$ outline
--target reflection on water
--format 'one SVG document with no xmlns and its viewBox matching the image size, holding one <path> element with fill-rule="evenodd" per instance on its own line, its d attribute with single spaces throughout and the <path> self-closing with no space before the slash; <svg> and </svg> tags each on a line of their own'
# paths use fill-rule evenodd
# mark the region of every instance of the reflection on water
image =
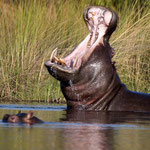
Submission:
<svg viewBox="0 0 150 150">
<path fill-rule="evenodd" d="M 16 114 L 21 108 L 22 112 L 27 112 L 30 110 L 34 110 L 34 115 L 46 122 L 42 124 L 36 124 L 32 126 L 25 124 L 18 124 L 6 123 L 0 122 L 0 149 L 15 150 L 48 150 L 46 149 L 55 150 L 112 150 L 125 150 L 130 149 L 134 150 L 149 149 L 150 147 L 149 143 L 150 135 L 150 113 L 143 113 L 111 112 L 95 112 L 73 111 L 66 111 L 66 106 L 26 105 L 0 105 L 0 118 L 2 118 L 5 113 Z"/>
</svg>

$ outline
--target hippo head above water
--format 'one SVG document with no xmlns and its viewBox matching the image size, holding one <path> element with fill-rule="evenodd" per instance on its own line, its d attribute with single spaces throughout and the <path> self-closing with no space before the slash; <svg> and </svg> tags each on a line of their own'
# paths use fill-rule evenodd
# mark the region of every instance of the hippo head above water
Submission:
<svg viewBox="0 0 150 150">
<path fill-rule="evenodd" d="M 83 15 L 84 20 L 90 32 L 84 40 L 67 56 L 61 59 L 56 57 L 57 52 L 56 48 L 52 53 L 49 61 L 45 63 L 45 65 L 49 73 L 55 78 L 60 81 L 62 91 L 67 101 L 67 105 L 68 109 L 87 110 L 96 110 L 125 111 L 150 111 L 150 96 L 147 94 L 132 92 L 127 89 L 124 84 L 121 83 L 120 79 L 117 74 L 115 67 L 111 60 L 112 56 L 113 50 L 109 44 L 109 39 L 111 35 L 115 30 L 117 26 L 118 18 L 116 14 L 111 10 L 103 7 L 97 6 L 92 6 L 85 9 Z M 141 100 L 145 99 L 144 104 Z M 149 107 L 146 106 L 148 103 Z"/>
<path fill-rule="evenodd" d="M 6 114 L 4 115 L 2 120 L 3 122 L 16 123 L 25 123 L 30 124 L 39 123 L 43 123 L 43 121 L 34 116 L 33 117 L 33 112 L 29 111 L 28 113 L 21 113 L 21 111 L 19 111 L 18 114 L 14 115 L 16 114 L 10 115 L 11 114 Z"/>
</svg>

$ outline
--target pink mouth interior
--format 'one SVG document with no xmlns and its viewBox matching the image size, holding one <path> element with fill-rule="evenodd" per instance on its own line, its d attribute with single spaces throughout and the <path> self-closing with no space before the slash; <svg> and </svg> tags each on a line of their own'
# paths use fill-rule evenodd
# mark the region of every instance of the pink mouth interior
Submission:
<svg viewBox="0 0 150 150">
<path fill-rule="evenodd" d="M 102 9 L 98 7 L 91 7 L 88 11 L 86 15 L 89 17 L 85 19 L 85 21 L 87 25 L 90 32 L 87 36 L 70 54 L 63 58 L 63 60 L 67 66 L 68 67 L 74 69 L 79 69 L 79 68 L 83 62 L 84 63 L 87 60 L 91 53 L 94 49 L 94 48 L 100 41 L 104 36 L 105 34 L 112 17 L 112 13 L 109 11 L 104 10 L 106 9 Z"/>
</svg>

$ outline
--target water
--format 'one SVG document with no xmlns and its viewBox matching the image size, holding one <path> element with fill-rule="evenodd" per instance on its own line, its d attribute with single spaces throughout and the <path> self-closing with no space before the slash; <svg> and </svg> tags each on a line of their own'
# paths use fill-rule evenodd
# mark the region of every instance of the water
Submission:
<svg viewBox="0 0 150 150">
<path fill-rule="evenodd" d="M 0 149 L 3 150 L 79 150 L 131 150 L 150 150 L 150 113 L 138 113 L 116 112 L 102 112 L 66 111 L 66 106 L 38 105 L 25 105 L 0 104 L 0 118 L 2 118 L 4 114 L 8 113 L 13 114 L 18 112 L 18 110 L 22 110 L 22 112 L 27 112 L 31 109 L 34 113 L 34 115 L 46 122 L 42 124 L 35 124 L 31 126 L 24 124 L 20 124 L 4 123 L 0 120 Z"/>
</svg>

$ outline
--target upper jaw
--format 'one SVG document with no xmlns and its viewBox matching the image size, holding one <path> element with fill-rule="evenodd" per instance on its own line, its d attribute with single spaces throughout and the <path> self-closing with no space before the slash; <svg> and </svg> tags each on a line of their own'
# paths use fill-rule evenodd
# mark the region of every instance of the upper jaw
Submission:
<svg viewBox="0 0 150 150">
<path fill-rule="evenodd" d="M 108 32 L 111 28 L 110 25 L 111 27 L 112 18 L 114 18 L 113 15 L 113 11 L 110 10 L 100 6 L 91 6 L 89 7 L 88 7 L 84 10 L 83 15 L 84 20 L 90 32 L 91 36 L 91 38 L 89 40 L 88 45 L 92 47 L 100 43 L 103 44 L 105 40 L 106 41 L 108 42 L 109 38 L 111 34 L 112 33 Z"/>
<path fill-rule="evenodd" d="M 106 41 L 108 41 L 111 35 L 115 30 L 117 26 L 118 22 L 118 18 L 117 14 L 113 11 L 109 9 L 99 6 L 91 6 L 89 7 L 88 7 L 84 10 L 83 17 L 86 24 L 91 34 L 95 33 L 95 35 L 98 34 L 100 34 L 100 36 L 103 36 Z"/>
<path fill-rule="evenodd" d="M 77 45 L 77 48 L 73 51 L 77 51 L 74 53 L 72 53 L 71 58 L 69 54 L 67 57 L 67 58 L 60 59 L 56 57 L 57 53 L 57 49 L 55 49 L 52 53 L 49 61 L 45 63 L 45 65 L 49 71 L 49 72 L 53 72 L 54 68 L 56 70 L 58 70 L 63 72 L 72 73 L 76 71 L 80 68 L 83 61 L 83 58 L 86 53 L 90 53 L 89 52 L 92 46 L 94 47 L 99 41 L 101 39 L 104 37 L 108 38 L 106 39 L 108 40 L 110 36 L 115 29 L 117 25 L 117 15 L 112 11 L 103 7 L 97 6 L 90 6 L 85 9 L 83 13 L 83 17 L 86 24 L 87 25 L 90 32 L 90 36 L 87 36 L 87 40 L 80 44 L 79 49 Z M 83 52 L 84 50 L 84 54 Z"/>
<path fill-rule="evenodd" d="M 99 30 L 97 28 L 101 27 L 102 25 L 108 27 L 110 24 L 112 17 L 113 14 L 111 13 L 113 12 L 103 7 L 99 6 L 91 6 L 89 7 L 88 7 L 84 10 L 83 15 L 84 20 L 90 31 L 91 32 L 98 32 L 95 30 Z"/>
</svg>

